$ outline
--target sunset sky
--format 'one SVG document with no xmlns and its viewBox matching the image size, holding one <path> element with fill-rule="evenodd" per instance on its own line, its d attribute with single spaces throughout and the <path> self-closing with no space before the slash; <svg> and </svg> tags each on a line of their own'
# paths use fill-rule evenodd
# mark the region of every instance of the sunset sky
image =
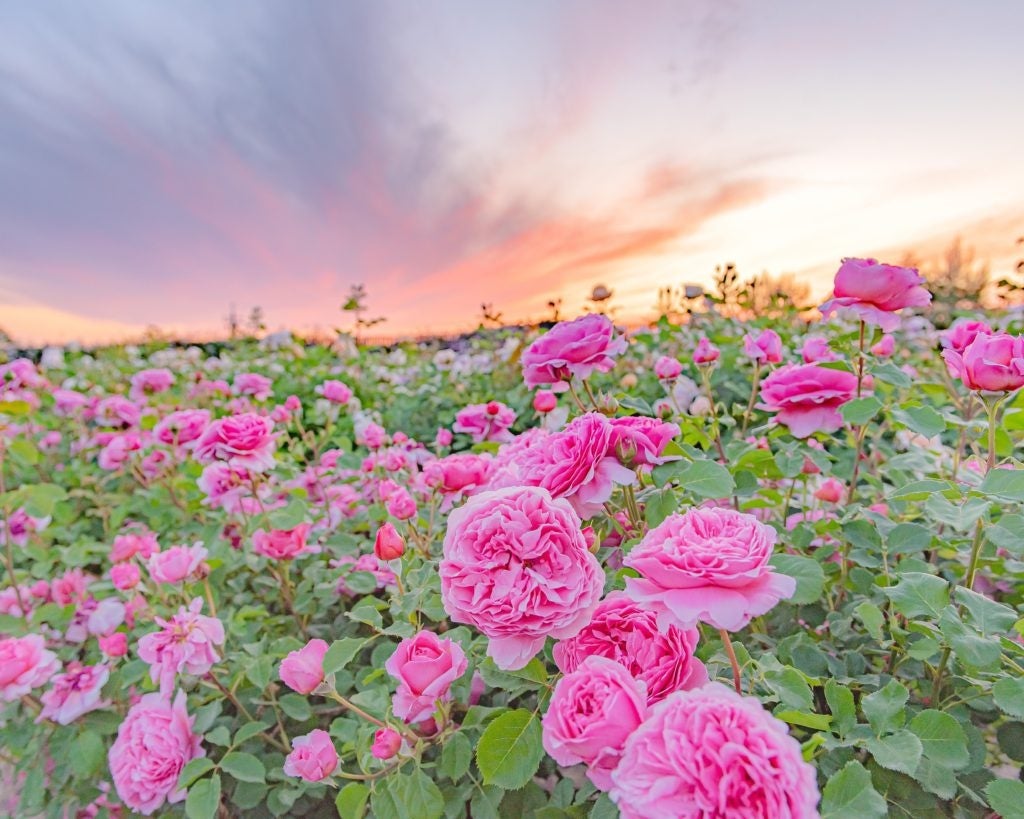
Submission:
<svg viewBox="0 0 1024 819">
<path fill-rule="evenodd" d="M 371 313 L 388 316 L 383 333 L 462 329 L 476 324 L 481 302 L 492 302 L 509 320 L 540 316 L 552 296 L 577 311 L 597 282 L 611 287 L 624 316 L 651 310 L 659 285 L 705 282 L 716 264 L 731 260 L 746 274 L 798 272 L 824 296 L 841 256 L 876 255 L 896 261 L 909 248 L 934 253 L 959 234 L 1001 273 L 1009 271 L 1024 224 L 1023 4 L 1017 0 L 807 2 L 538 0 L 421 2 L 52 0 L 45 2 L 0 1 L 0 326 L 22 342 L 118 340 L 151 325 L 202 335 L 221 333 L 229 305 L 263 307 L 269 329 L 340 326 L 339 307 L 351 282 L 366 283 Z"/>
</svg>

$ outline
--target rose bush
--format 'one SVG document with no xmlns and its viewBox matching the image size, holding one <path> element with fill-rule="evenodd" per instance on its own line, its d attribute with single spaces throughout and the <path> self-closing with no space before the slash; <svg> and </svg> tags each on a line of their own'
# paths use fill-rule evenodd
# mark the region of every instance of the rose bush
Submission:
<svg viewBox="0 0 1024 819">
<path fill-rule="evenodd" d="M 837 817 L 1022 815 L 1024 745 L 1024 506 L 1024 350 L 1017 313 L 964 314 L 948 329 L 929 324 L 928 294 L 915 270 L 847 259 L 821 314 L 738 318 L 710 309 L 629 333 L 595 314 L 542 331 L 498 330 L 455 342 L 376 349 L 310 344 L 265 348 L 253 340 L 201 347 L 147 346 L 15 356 L 0 367 L 0 816 L 168 816 L 517 817 Z"/>
</svg>

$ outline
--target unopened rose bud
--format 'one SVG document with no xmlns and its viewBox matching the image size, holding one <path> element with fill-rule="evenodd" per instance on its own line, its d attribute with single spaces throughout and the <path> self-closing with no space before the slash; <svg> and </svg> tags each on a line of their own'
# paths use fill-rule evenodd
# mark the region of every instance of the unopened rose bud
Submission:
<svg viewBox="0 0 1024 819">
<path fill-rule="evenodd" d="M 592 526 L 587 526 L 582 529 L 582 533 L 588 549 L 592 552 L 596 552 L 599 547 L 596 540 L 596 534 Z"/>
<path fill-rule="evenodd" d="M 498 414 L 500 410 L 500 405 L 496 401 L 488 402 L 485 409 L 487 414 L 494 416 Z"/>
<path fill-rule="evenodd" d="M 396 755 L 400 749 L 402 740 L 400 734 L 392 728 L 383 728 L 375 732 L 373 744 L 371 750 L 372 755 L 376 758 L 382 760 L 386 760 L 390 759 Z"/>
<path fill-rule="evenodd" d="M 836 503 L 841 499 L 843 491 L 843 484 L 834 478 L 829 478 L 823 482 L 821 486 L 814 492 L 814 497 L 825 502 Z"/>
<path fill-rule="evenodd" d="M 610 417 L 615 416 L 620 407 L 619 401 L 610 395 L 601 395 L 598 400 L 598 409 L 601 413 Z"/>
<path fill-rule="evenodd" d="M 667 356 L 662 356 L 655 362 L 654 371 L 658 378 L 664 380 L 673 379 L 680 375 L 682 371 L 682 365 L 677 359 Z"/>
<path fill-rule="evenodd" d="M 405 541 L 389 521 L 378 529 L 375 539 L 374 552 L 378 560 L 385 562 L 400 558 L 405 552 Z"/>
<path fill-rule="evenodd" d="M 557 397 L 553 392 L 546 390 L 538 390 L 533 399 L 533 408 L 539 413 L 545 414 L 554 410 L 557 405 Z"/>
</svg>

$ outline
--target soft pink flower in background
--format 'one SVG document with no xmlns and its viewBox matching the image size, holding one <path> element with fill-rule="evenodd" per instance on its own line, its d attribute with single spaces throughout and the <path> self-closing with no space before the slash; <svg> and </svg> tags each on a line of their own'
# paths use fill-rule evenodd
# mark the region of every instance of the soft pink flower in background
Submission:
<svg viewBox="0 0 1024 819">
<path fill-rule="evenodd" d="M 772 363 L 781 363 L 783 354 L 783 349 L 780 336 L 773 330 L 765 329 L 756 337 L 748 333 L 744 338 L 743 349 L 746 356 L 761 364 Z"/>
<path fill-rule="evenodd" d="M 69 664 L 63 673 L 55 675 L 51 680 L 51 687 L 40 696 L 43 707 L 36 721 L 49 719 L 61 725 L 67 725 L 90 711 L 109 706 L 110 702 L 101 700 L 101 689 L 109 678 L 109 670 L 105 665 L 85 666 L 76 661 Z"/>
<path fill-rule="evenodd" d="M 307 539 L 311 526 L 307 523 L 302 523 L 295 527 L 285 530 L 272 530 L 268 532 L 260 529 L 253 533 L 253 548 L 256 553 L 275 560 L 289 560 L 304 554 L 317 553 L 321 550 L 319 546 L 307 544 Z"/>
<path fill-rule="evenodd" d="M 241 373 L 235 376 L 233 384 L 233 390 L 235 394 L 249 396 L 258 401 L 264 401 L 272 395 L 272 380 L 262 375 L 254 373 Z"/>
<path fill-rule="evenodd" d="M 7 702 L 15 701 L 32 690 L 47 683 L 61 666 L 55 655 L 45 647 L 46 643 L 43 637 L 35 634 L 30 634 L 20 638 L 11 637 L 0 639 L 0 700 Z"/>
<path fill-rule="evenodd" d="M 195 544 L 191 546 L 178 545 L 153 554 L 147 562 L 147 566 L 151 580 L 157 583 L 176 584 L 195 577 L 200 571 L 208 554 L 207 550 L 200 544 Z"/>
<path fill-rule="evenodd" d="M 466 406 L 458 412 L 452 428 L 453 432 L 468 434 L 476 444 L 485 441 L 508 442 L 512 437 L 509 429 L 516 421 L 516 412 L 501 402 L 492 401 L 486 404 L 477 404 Z"/>
<path fill-rule="evenodd" d="M 169 445 L 181 445 L 190 444 L 197 440 L 210 423 L 211 418 L 210 411 L 203 409 L 185 409 L 170 413 L 160 420 L 153 430 L 154 437 L 162 443 Z"/>
<path fill-rule="evenodd" d="M 660 379 L 667 380 L 675 378 L 681 374 L 682 370 L 682 364 L 675 358 L 668 356 L 661 356 L 656 361 L 654 365 L 654 371 L 656 376 Z"/>
<path fill-rule="evenodd" d="M 129 396 L 134 400 L 141 400 L 149 396 L 165 392 L 174 385 L 174 376 L 170 371 L 164 368 L 148 369 L 138 371 L 131 376 Z"/>
<path fill-rule="evenodd" d="M 351 399 L 353 395 L 352 391 L 344 382 L 337 380 L 326 380 L 322 384 L 317 386 L 315 392 L 332 403 L 342 405 L 346 405 Z"/>
</svg>

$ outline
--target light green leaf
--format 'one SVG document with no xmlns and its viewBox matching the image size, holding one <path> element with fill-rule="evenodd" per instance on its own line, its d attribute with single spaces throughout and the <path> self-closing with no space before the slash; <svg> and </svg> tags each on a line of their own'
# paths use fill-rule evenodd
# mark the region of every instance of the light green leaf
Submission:
<svg viewBox="0 0 1024 819">
<path fill-rule="evenodd" d="M 221 777 L 215 773 L 209 778 L 199 780 L 190 787 L 185 804 L 185 811 L 188 819 L 213 819 L 217 815 L 220 803 L 221 789 Z"/>
<path fill-rule="evenodd" d="M 797 555 L 783 554 L 775 554 L 771 559 L 770 563 L 776 570 L 796 580 L 796 590 L 793 596 L 787 602 L 798 605 L 814 603 L 821 599 L 825 581 L 825 573 L 820 563 L 812 558 Z"/>
<path fill-rule="evenodd" d="M 523 787 L 534 775 L 544 754 L 540 721 L 531 711 L 518 709 L 501 715 L 490 723 L 479 740 L 476 753 L 477 764 L 487 784 L 496 784 L 510 791 Z"/>
<path fill-rule="evenodd" d="M 851 761 L 829 779 L 823 791 L 822 810 L 822 819 L 883 819 L 887 814 L 887 806 L 884 798 L 874 789 L 869 772 L 858 761 Z"/>
<path fill-rule="evenodd" d="M 891 599 L 897 611 L 910 618 L 925 616 L 938 618 L 949 602 L 949 583 L 942 578 L 922 572 L 904 572 L 895 586 L 883 589 L 884 593 Z"/>
<path fill-rule="evenodd" d="M 867 741 L 866 747 L 879 765 L 888 769 L 897 771 L 912 776 L 918 768 L 923 752 L 922 742 L 915 734 L 907 730 L 903 729 L 882 738 L 873 738 Z"/>
<path fill-rule="evenodd" d="M 242 752 L 232 752 L 225 755 L 220 762 L 221 769 L 239 781 L 260 783 L 265 781 L 266 775 L 265 765 L 253 754 Z"/>
<path fill-rule="evenodd" d="M 928 709 L 917 714 L 911 721 L 908 727 L 922 742 L 924 755 L 935 762 L 955 770 L 965 767 L 970 761 L 965 731 L 951 715 L 932 709 Z"/>
</svg>

